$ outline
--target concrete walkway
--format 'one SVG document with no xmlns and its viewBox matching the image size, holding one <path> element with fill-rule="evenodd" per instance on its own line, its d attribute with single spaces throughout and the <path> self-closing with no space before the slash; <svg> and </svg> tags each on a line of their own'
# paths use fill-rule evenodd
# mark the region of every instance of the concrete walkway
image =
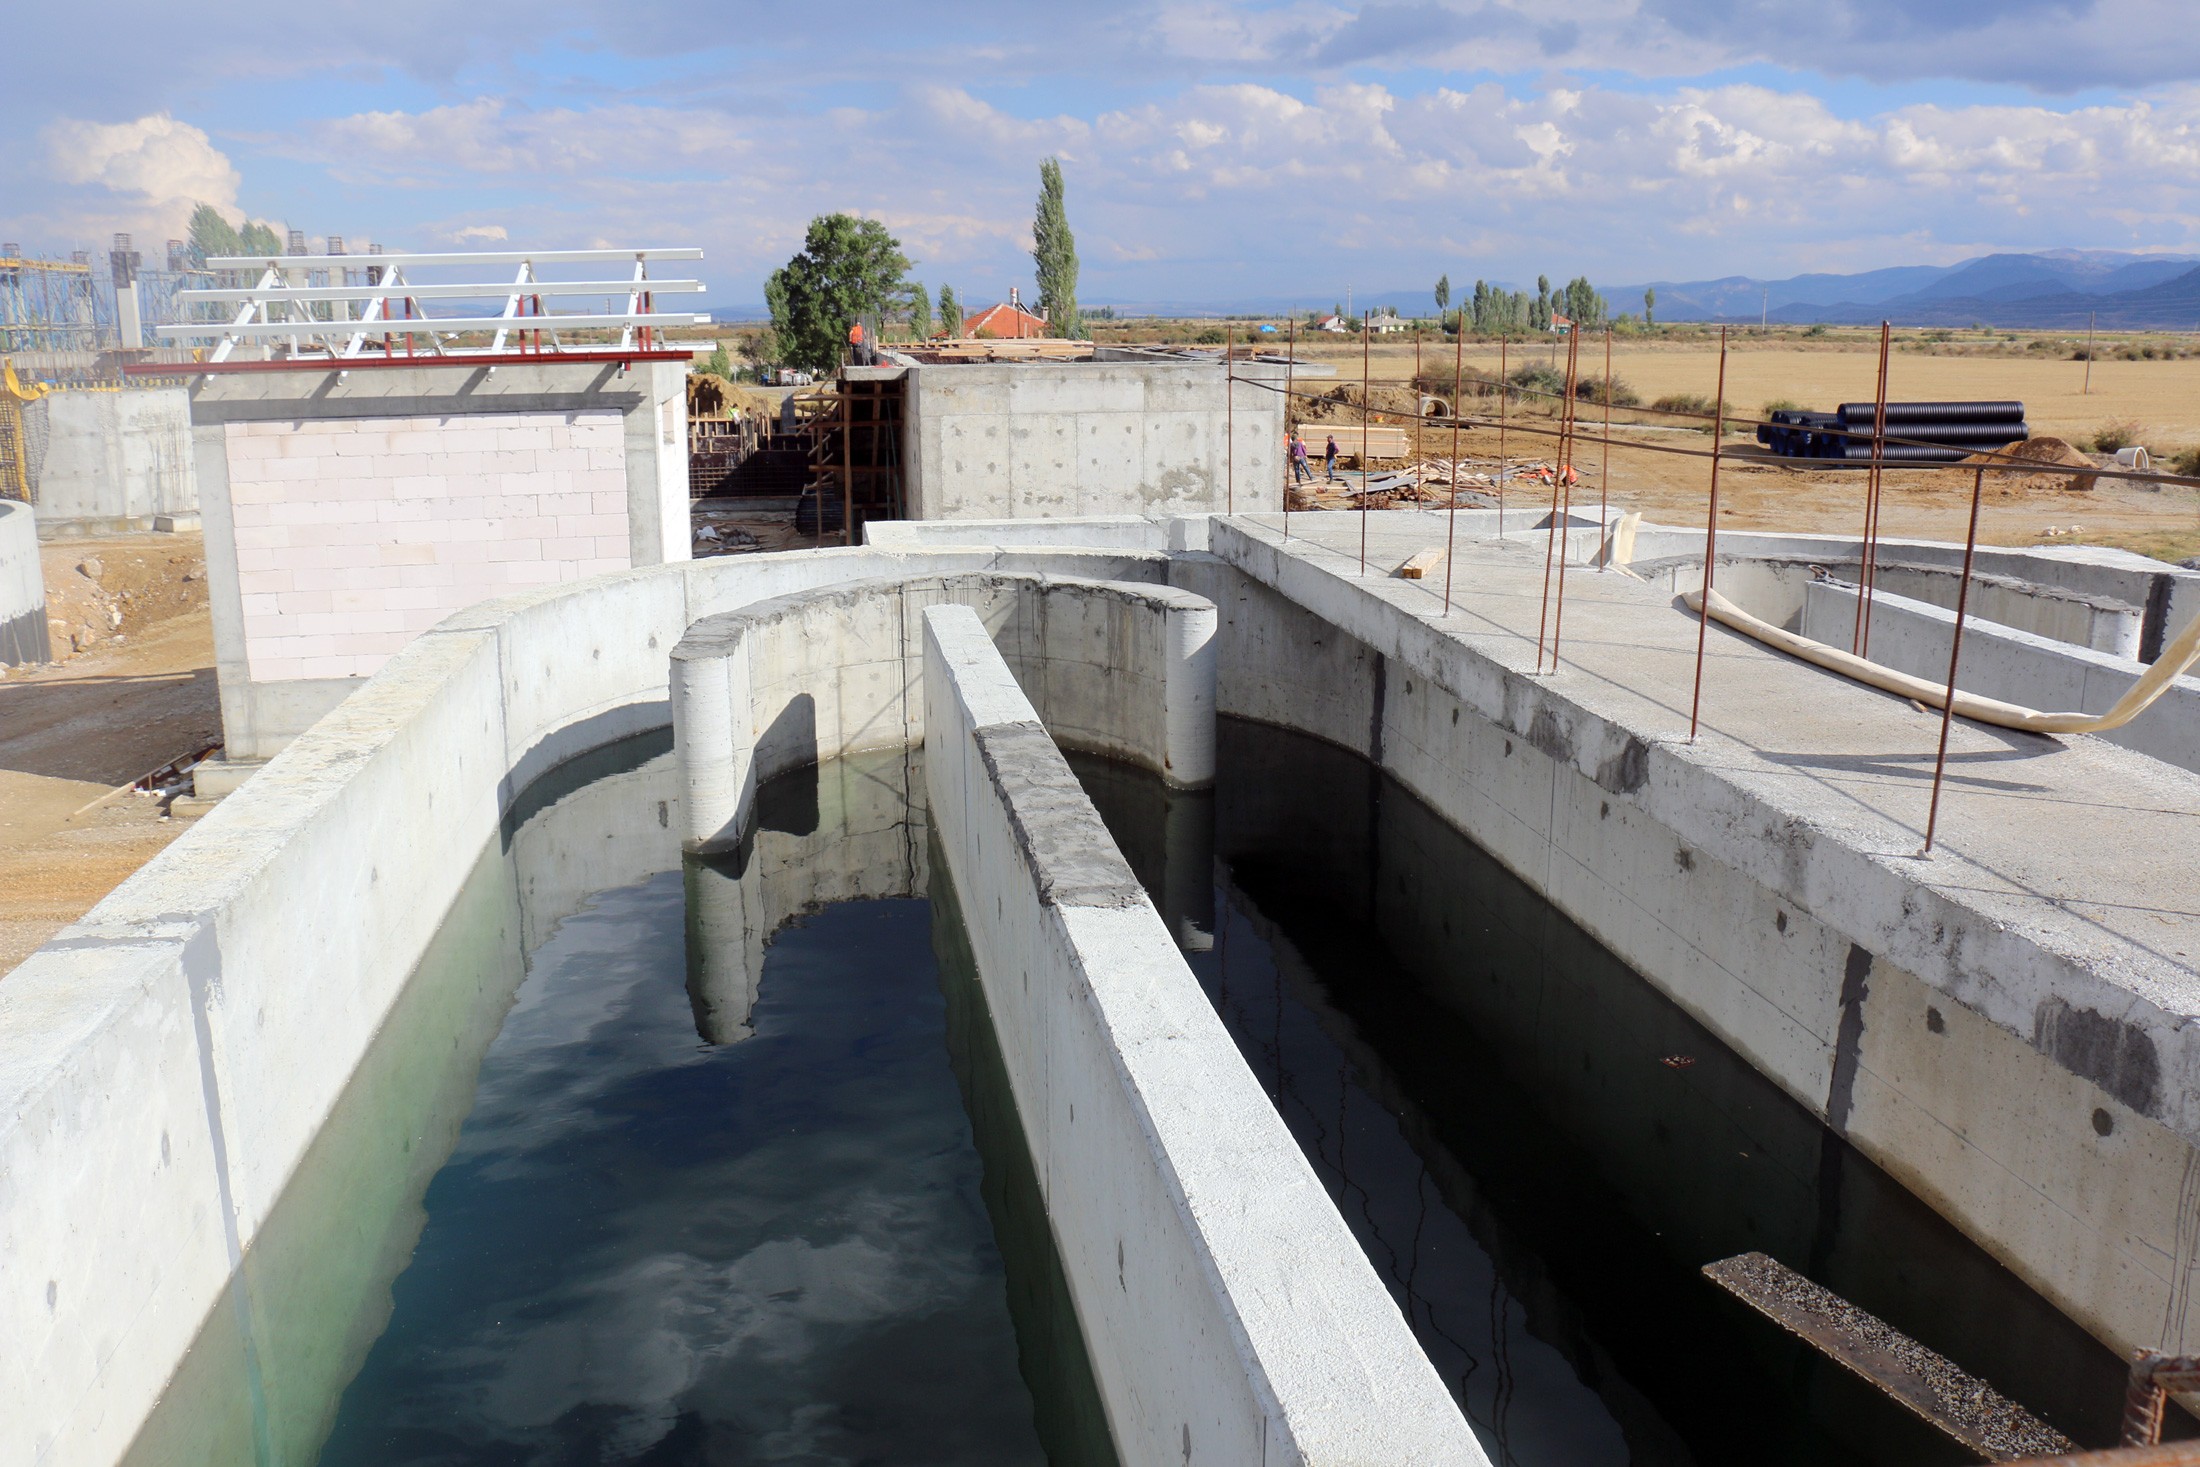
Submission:
<svg viewBox="0 0 2200 1467">
<path fill-rule="evenodd" d="M 2072 959 L 2171 1014 L 2200 1015 L 2200 777 L 2088 737 L 2045 738 L 1957 722 L 1952 733 L 1934 855 L 1920 859 L 1941 715 L 1779 654 L 1714 624 L 1708 636 L 1700 734 L 1691 759 L 1819 833 L 1900 868 L 1945 897 Z M 1426 622 L 1512 672 L 1533 674 L 1544 581 L 1544 540 L 1459 540 L 1452 569 L 1453 611 L 1444 616 L 1442 571 L 1414 582 L 1390 574 L 1412 553 L 1444 543 L 1444 513 L 1403 510 L 1368 515 L 1366 578 L 1359 571 L 1360 515 L 1293 514 L 1286 543 L 1280 515 L 1238 517 L 1247 533 Z M 1661 745 L 1686 744 L 1698 621 L 1674 599 L 1623 573 L 1575 565 L 1566 572 L 1560 671 L 1542 680 L 1556 693 Z"/>
</svg>

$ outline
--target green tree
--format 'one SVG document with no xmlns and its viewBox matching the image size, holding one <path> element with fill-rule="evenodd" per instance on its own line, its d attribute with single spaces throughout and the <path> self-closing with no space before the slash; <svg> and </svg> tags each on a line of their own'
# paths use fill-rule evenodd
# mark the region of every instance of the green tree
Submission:
<svg viewBox="0 0 2200 1467">
<path fill-rule="evenodd" d="M 251 221 L 246 224 L 240 233 L 240 253 L 255 256 L 272 256 L 284 254 L 285 249 L 284 242 L 270 225 L 263 222 Z"/>
<path fill-rule="evenodd" d="M 189 221 L 188 230 L 191 247 L 200 260 L 212 257 L 233 256 L 242 253 L 242 243 L 238 233 L 213 205 L 201 203 L 196 207 Z"/>
<path fill-rule="evenodd" d="M 816 217 L 809 226 L 802 251 L 767 279 L 765 293 L 775 331 L 789 364 L 819 373 L 835 368 L 852 322 L 877 318 L 903 297 L 910 263 L 896 240 L 880 222 L 840 212 Z"/>
<path fill-rule="evenodd" d="M 1452 294 L 1447 272 L 1440 276 L 1434 288 L 1433 296 L 1440 319 L 1449 305 Z"/>
<path fill-rule="evenodd" d="M 957 337 L 961 335 L 964 322 L 964 314 L 957 296 L 951 286 L 943 285 L 939 291 L 938 302 L 939 315 L 943 332 L 950 337 Z"/>
<path fill-rule="evenodd" d="M 912 282 L 908 296 L 908 311 L 913 338 L 921 342 L 931 335 L 932 309 L 929 294 L 922 285 Z"/>
<path fill-rule="evenodd" d="M 1073 235 L 1066 217 L 1063 178 L 1058 158 L 1043 159 L 1040 169 L 1041 182 L 1034 222 L 1034 250 L 1039 309 L 1057 337 L 1075 338 L 1084 335 L 1076 298 L 1079 268 Z"/>
<path fill-rule="evenodd" d="M 1654 313 L 1656 294 L 1654 286 L 1645 289 L 1644 298 L 1644 322 L 1646 326 L 1655 326 Z"/>
<path fill-rule="evenodd" d="M 1553 304 L 1547 275 L 1538 275 L 1537 293 L 1530 311 L 1527 323 L 1530 329 L 1539 331 L 1548 330 L 1552 324 Z"/>
<path fill-rule="evenodd" d="M 1607 302 L 1593 287 L 1584 275 L 1568 282 L 1553 303 L 1573 321 L 1579 330 L 1598 329 L 1606 323 L 1609 314 Z"/>
</svg>

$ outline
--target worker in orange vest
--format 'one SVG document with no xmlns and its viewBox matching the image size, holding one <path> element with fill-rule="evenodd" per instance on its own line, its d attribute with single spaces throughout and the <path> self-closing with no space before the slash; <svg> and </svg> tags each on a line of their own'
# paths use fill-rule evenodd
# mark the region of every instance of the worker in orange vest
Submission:
<svg viewBox="0 0 2200 1467">
<path fill-rule="evenodd" d="M 873 350 L 860 319 L 852 324 L 848 336 L 851 347 L 854 364 L 860 366 L 872 366 L 874 359 Z"/>
</svg>

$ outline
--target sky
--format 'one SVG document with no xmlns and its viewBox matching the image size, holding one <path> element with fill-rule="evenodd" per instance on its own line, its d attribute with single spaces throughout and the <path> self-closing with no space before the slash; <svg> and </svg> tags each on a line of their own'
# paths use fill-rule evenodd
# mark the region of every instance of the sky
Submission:
<svg viewBox="0 0 2200 1467">
<path fill-rule="evenodd" d="M 1454 281 L 1589 277 L 1601 284 L 1943 264 L 2002 249 L 2200 250 L 2200 33 L 2184 0 L 1543 0 L 1122 0 L 1102 6 L 817 0 L 802 5 L 580 0 L 329 0 L 254 17 L 142 0 L 112 0 L 92 10 L 24 5 L 5 24 L 14 61 L 0 104 L 0 237 L 40 252 L 95 248 L 126 229 L 151 260 L 195 205 L 392 249 L 701 245 L 710 303 L 753 302 L 815 214 L 840 209 L 882 219 L 903 242 L 918 279 L 981 303 L 1031 283 L 1030 224 L 1041 158 L 1061 158 L 1087 303 L 1332 298 Z"/>
</svg>

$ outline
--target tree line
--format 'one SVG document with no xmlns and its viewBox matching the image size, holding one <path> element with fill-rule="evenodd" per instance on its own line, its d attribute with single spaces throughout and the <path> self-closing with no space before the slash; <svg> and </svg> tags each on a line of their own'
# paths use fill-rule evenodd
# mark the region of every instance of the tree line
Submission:
<svg viewBox="0 0 2200 1467">
<path fill-rule="evenodd" d="M 851 326 L 860 320 L 873 332 L 889 321 L 904 326 L 920 341 L 934 334 L 935 297 L 910 275 L 914 267 L 897 240 L 881 222 L 840 212 L 816 217 L 808 227 L 802 249 L 766 280 L 765 291 L 778 357 L 790 365 L 824 373 L 838 363 Z M 1067 217 L 1064 180 L 1059 160 L 1049 157 L 1040 164 L 1040 188 L 1033 221 L 1036 310 L 1056 337 L 1078 338 L 1085 334 L 1077 297 L 1079 266 L 1073 233 Z M 952 286 L 942 284 L 936 298 L 937 326 L 946 335 L 961 335 L 968 308 Z"/>
</svg>

